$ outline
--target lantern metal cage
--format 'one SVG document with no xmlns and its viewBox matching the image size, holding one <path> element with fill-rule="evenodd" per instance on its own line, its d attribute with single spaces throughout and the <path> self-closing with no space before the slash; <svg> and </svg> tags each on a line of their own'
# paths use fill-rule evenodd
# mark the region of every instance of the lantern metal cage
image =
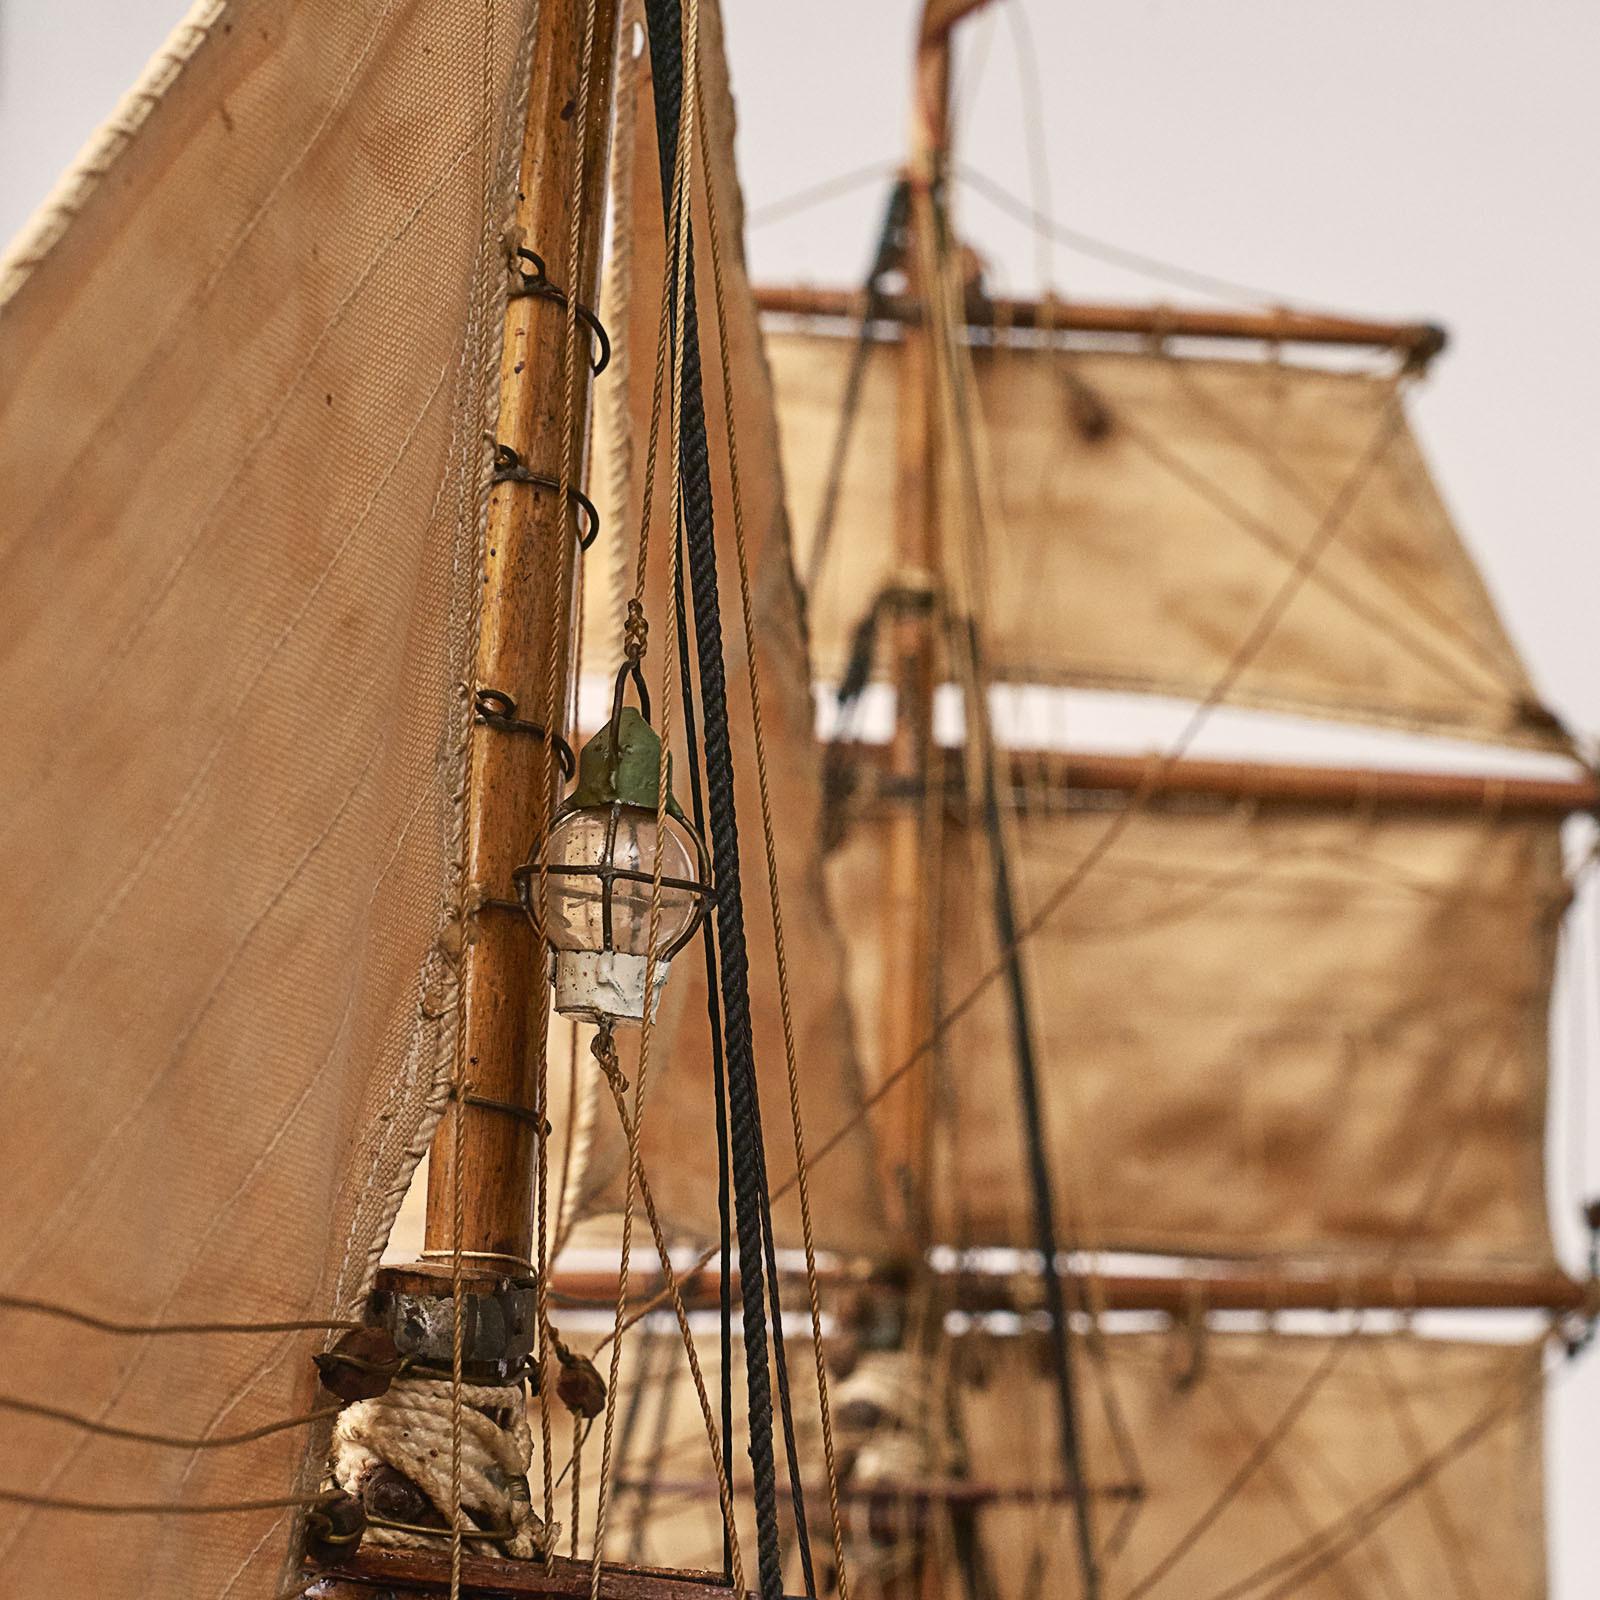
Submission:
<svg viewBox="0 0 1600 1600">
<path fill-rule="evenodd" d="M 713 891 L 710 852 L 670 791 L 671 762 L 649 722 L 649 696 L 636 662 L 625 662 L 617 676 L 611 719 L 580 751 L 576 787 L 557 810 L 525 863 L 513 872 L 518 896 L 550 949 L 556 1008 L 562 1014 L 596 1022 L 641 1021 L 646 1011 L 645 985 L 650 981 L 649 1011 L 654 1015 L 672 958 L 690 941 L 704 919 Z M 660 889 L 653 982 L 649 975 L 651 906 Z M 658 791 L 663 757 L 667 762 L 668 795 L 658 833 Z M 638 710 L 624 703 L 628 681 L 634 682 L 640 702 Z"/>
</svg>

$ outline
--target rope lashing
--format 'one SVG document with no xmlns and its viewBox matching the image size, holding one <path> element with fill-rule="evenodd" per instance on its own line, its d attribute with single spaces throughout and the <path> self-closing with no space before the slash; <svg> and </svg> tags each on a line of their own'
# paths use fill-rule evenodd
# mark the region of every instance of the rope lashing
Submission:
<svg viewBox="0 0 1600 1600">
<path fill-rule="evenodd" d="M 415 1521 L 369 1516 L 369 1543 L 394 1547 L 440 1549 L 448 1548 L 451 1497 L 451 1383 L 449 1379 L 403 1376 L 384 1395 L 346 1407 L 335 1425 L 331 1451 L 332 1478 L 339 1488 L 360 1499 L 373 1473 L 384 1466 L 400 1474 L 424 1495 L 439 1519 L 437 1528 Z M 529 1560 L 543 1547 L 544 1525 L 532 1507 L 527 1482 L 533 1451 L 522 1385 L 461 1385 L 461 1505 L 479 1526 L 463 1528 L 464 1537 L 491 1540 L 510 1557 Z M 503 1423 L 489 1413 L 504 1414 Z"/>
</svg>

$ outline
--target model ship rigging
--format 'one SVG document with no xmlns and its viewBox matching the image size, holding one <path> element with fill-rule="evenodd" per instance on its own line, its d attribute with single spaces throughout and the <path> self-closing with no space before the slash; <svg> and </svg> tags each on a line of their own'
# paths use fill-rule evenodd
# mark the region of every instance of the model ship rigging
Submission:
<svg viewBox="0 0 1600 1600">
<path fill-rule="evenodd" d="M 16 1233 L 0 1313 L 15 1328 L 0 1546 L 9 1592 L 139 1594 L 593 1594 L 1270 1596 L 1540 1589 L 1538 1419 L 1548 1341 L 1461 1343 L 1409 1325 L 1430 1308 L 1534 1308 L 1579 1347 L 1595 1304 L 1550 1249 L 1540 1146 L 1552 945 L 1571 891 L 1559 828 L 1600 796 L 1530 682 L 1409 438 L 1401 395 L 1443 345 L 1431 325 L 990 299 L 947 203 L 949 32 L 971 6 L 929 6 L 917 44 L 912 145 L 862 295 L 746 284 L 720 17 L 710 2 L 355 9 L 239 0 L 201 8 L 7 267 L 0 444 L 16 495 L 3 546 L 17 629 L 1 656 L 13 756 L 0 808 L 13 929 L 3 1001 Z M 1507 778 L 1197 760 L 1192 734 L 1224 702 L 1549 752 L 1567 776 Z M 1146 760 L 1029 736 L 1018 706 L 1081 688 L 1179 696 L 1193 711 L 1176 742 Z M 424 1147 L 430 1151 L 421 1259 L 377 1266 Z M 831 743 L 813 737 L 812 681 L 837 686 Z M 890 736 L 873 740 L 867 703 L 893 686 Z M 607 702 L 579 733 L 586 678 Z"/>
</svg>

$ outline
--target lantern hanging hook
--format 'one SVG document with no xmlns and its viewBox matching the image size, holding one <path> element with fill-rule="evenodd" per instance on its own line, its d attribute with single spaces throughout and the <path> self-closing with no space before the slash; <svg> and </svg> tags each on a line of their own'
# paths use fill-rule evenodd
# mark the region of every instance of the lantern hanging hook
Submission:
<svg viewBox="0 0 1600 1600">
<path fill-rule="evenodd" d="M 637 694 L 640 714 L 646 724 L 651 724 L 651 703 L 639 656 L 630 653 L 625 656 L 615 678 L 611 715 L 608 726 L 608 765 L 614 783 L 621 756 L 620 741 L 621 715 L 624 708 L 628 683 L 632 681 Z M 640 618 L 642 626 L 642 608 Z"/>
</svg>

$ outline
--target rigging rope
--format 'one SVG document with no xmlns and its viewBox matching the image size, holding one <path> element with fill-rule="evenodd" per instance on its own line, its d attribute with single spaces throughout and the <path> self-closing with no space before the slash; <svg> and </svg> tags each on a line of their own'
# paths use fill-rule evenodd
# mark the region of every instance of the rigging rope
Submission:
<svg viewBox="0 0 1600 1600">
<path fill-rule="evenodd" d="M 584 0 L 569 189 L 565 268 L 567 293 L 563 303 L 562 376 L 557 504 L 565 515 L 583 423 L 577 407 L 577 336 L 582 235 L 585 218 L 583 199 L 598 21 L 597 0 Z M 552 1426 L 549 1399 L 551 1393 L 549 1303 L 549 1028 L 534 1028 L 535 1171 L 536 1367 L 538 1377 L 544 1522 L 553 1530 L 555 1512 Z M 550 544 L 555 580 L 551 585 L 544 702 L 552 729 L 557 726 L 561 672 L 564 665 L 562 615 L 573 594 L 566 580 L 567 561 L 582 562 L 569 541 L 557 539 Z M 541 835 L 548 829 L 557 791 L 554 739 L 542 743 L 543 767 L 539 794 Z M 539 904 L 545 905 L 548 887 L 548 852 L 540 849 L 538 867 Z"/>
<path fill-rule="evenodd" d="M 737 1592 L 744 1593 L 744 1580 L 734 1517 L 731 1483 L 710 1404 L 675 1269 L 641 1160 L 637 1159 L 638 1125 L 629 1115 L 624 1104 L 620 1077 L 613 1071 L 606 1074 L 625 1133 L 635 1151 L 634 1168 L 666 1287 L 678 1325 L 706 1431 L 722 1508 L 731 1579 Z M 607 1397 L 614 1392 L 620 1340 L 615 1331 L 611 1334 L 613 1382 Z M 602 1509 L 604 1502 L 605 1477 L 603 1464 Z M 601 1535 L 598 1531 L 595 1544 L 598 1552 Z"/>
<path fill-rule="evenodd" d="M 706 188 L 717 332 L 736 551 L 762 833 L 774 934 L 774 948 L 808 1296 L 837 1588 L 841 1600 L 849 1600 L 828 1382 L 825 1362 L 796 1045 L 783 920 L 780 879 L 766 749 L 754 611 L 735 422 L 727 306 L 721 255 L 721 234 L 714 174 L 708 163 Z M 773 1321 L 798 1529 L 804 1530 L 804 1498 L 795 1451 L 782 1340 L 782 1321 L 768 1187 L 763 1156 L 764 1221 L 773 1294 Z M 802 1532 L 800 1546 L 809 1595 L 816 1595 L 809 1540 Z M 895 205 L 892 200 L 884 234 L 891 230 Z"/>
<path fill-rule="evenodd" d="M 718 980 L 718 953 L 714 919 L 707 919 L 702 934 L 718 1167 L 719 1339 L 723 1450 L 731 1452 L 733 1435 L 732 1348 L 732 1226 L 730 1180 L 730 1145 L 726 1067 Z M 690 636 L 683 579 L 682 526 L 677 529 L 679 569 L 672 593 L 679 629 L 680 669 L 685 695 L 685 726 L 692 810 L 696 830 L 706 838 L 705 809 L 698 740 L 692 706 L 693 671 L 690 659 Z M 724 1571 L 728 1571 L 728 1549 L 724 1548 Z"/>
<path fill-rule="evenodd" d="M 1296 1546 L 1207 1597 L 1207 1600 L 1239 1600 L 1249 1591 L 1286 1573 L 1286 1577 L 1257 1600 L 1283 1600 L 1347 1551 L 1363 1541 L 1409 1497 L 1519 1409 L 1530 1404 L 1545 1385 L 1547 1376 L 1541 1363 L 1530 1375 L 1512 1379 L 1477 1415 L 1409 1471 Z"/>
<path fill-rule="evenodd" d="M 333 1406 L 268 1423 L 240 1433 L 224 1435 L 176 1436 L 138 1430 L 105 1423 L 72 1411 L 9 1395 L 0 1395 L 0 1409 L 64 1424 L 98 1436 L 188 1451 L 228 1448 L 252 1442 L 276 1433 L 314 1424 L 338 1415 L 341 1407 Z"/>
<path fill-rule="evenodd" d="M 852 1131 L 910 1074 L 922 1069 L 945 1037 L 1003 975 L 1012 950 L 1023 947 L 1079 889 L 1150 799 L 1158 784 L 1185 755 L 1217 705 L 1221 704 L 1272 634 L 1279 620 L 1338 532 L 1346 511 L 1389 443 L 1399 423 L 1399 391 L 1397 387 L 1366 450 L 1341 485 L 1319 525 L 1216 680 L 1169 747 L 1149 763 L 1139 785 L 1126 804 L 1018 929 L 1016 938 L 937 1020 L 927 1036 L 896 1066 L 883 1075 L 853 1112 L 826 1137 L 810 1160 L 813 1168 L 847 1139 Z M 635 1311 L 633 1322 L 659 1307 L 665 1300 L 657 1295 Z M 695 1270 L 708 1265 L 715 1255 L 714 1249 L 703 1254 Z M 791 1179 L 773 1193 L 779 1199 L 795 1185 Z"/>
<path fill-rule="evenodd" d="M 603 1025 L 595 1041 L 595 1054 L 610 1085 L 628 1145 L 622 1244 L 606 1403 L 593 1561 L 590 1572 L 590 1600 L 599 1600 L 606 1516 L 609 1500 L 616 1390 L 619 1371 L 636 1186 L 642 1196 L 688 1356 L 718 1478 L 726 1532 L 734 1569 L 738 1573 L 737 1544 L 729 1481 L 667 1246 L 644 1175 L 639 1154 L 640 1128 L 656 1013 L 648 998 L 654 993 L 659 953 L 663 859 L 669 791 L 669 763 L 665 755 L 671 741 L 672 671 L 678 612 L 670 607 L 660 703 L 660 736 L 663 754 L 657 765 L 656 830 L 646 951 L 645 1002 L 632 1115 L 627 1111 L 609 1027 Z M 662 196 L 670 196 L 667 243 L 675 255 L 663 279 L 663 328 L 668 294 L 675 296 L 670 459 L 676 464 L 683 459 L 683 430 L 689 296 L 691 287 L 689 176 L 691 169 L 695 78 L 677 108 L 680 121 L 670 179 L 663 139 Z M 638 592 L 629 612 L 629 655 L 636 664 L 644 649 L 643 594 L 647 567 L 649 490 L 647 486 L 640 540 Z M 664 344 L 658 336 L 656 393 L 653 399 L 650 450 L 652 480 L 659 432 L 660 381 Z M 683 473 L 673 472 L 670 513 L 674 528 L 680 527 L 684 502 Z M 689 0 L 685 26 L 688 54 L 693 62 L 698 35 L 697 0 Z M 669 542 L 669 581 L 674 588 L 681 580 L 678 539 Z"/>
<path fill-rule="evenodd" d="M 1064 1480 L 1071 1497 L 1085 1600 L 1098 1600 L 1100 1581 L 1091 1520 L 1072 1353 L 1072 1337 L 1057 1244 L 1055 1199 L 1034 1050 L 1029 996 L 1023 971 L 1010 857 L 1001 817 L 994 745 L 989 721 L 983 656 L 977 616 L 969 611 L 966 623 L 951 630 L 962 668 L 968 706 L 968 749 L 975 752 L 992 879 L 992 897 L 997 943 L 1009 952 L 1005 960 L 1006 990 L 1036 1243 L 1041 1257 L 1040 1277 L 1049 1321 Z M 952 301 L 947 220 L 931 195 L 926 199 L 927 225 L 916 230 L 925 257 L 920 264 L 933 333 L 934 365 L 956 444 L 969 534 L 967 549 L 984 539 L 985 528 L 974 448 L 970 396 L 962 385 L 954 336 L 957 308 Z"/>
<path fill-rule="evenodd" d="M 712 848 L 716 869 L 716 901 L 721 986 L 729 1076 L 730 1135 L 737 1217 L 760 1585 L 764 1600 L 780 1600 L 783 1585 L 779 1555 L 762 1247 L 759 1106 L 754 1067 L 735 802 L 719 609 L 708 447 L 703 402 L 693 273 L 692 220 L 686 202 L 679 220 L 677 363 L 682 380 L 682 446 L 673 483 L 681 487 L 699 663 Z M 679 118 L 696 93 L 693 53 L 696 46 L 694 0 L 688 0 L 691 23 L 680 36 L 679 6 L 671 0 L 647 0 L 646 10 L 653 68 L 663 195 L 671 192 L 671 169 L 692 132 L 678 133 Z"/>
<path fill-rule="evenodd" d="M 826 558 L 835 519 L 850 437 L 859 407 L 867 364 L 876 341 L 871 333 L 885 302 L 884 278 L 903 256 L 911 186 L 902 178 L 892 186 L 865 285 L 865 294 L 807 562 L 805 594 L 815 595 Z M 719 309 L 720 342 L 726 368 L 726 339 Z M 714 266 L 716 261 L 715 224 L 712 220 Z M 731 391 L 726 391 L 730 412 L 729 434 L 731 439 Z"/>
<path fill-rule="evenodd" d="M 98 1332 L 121 1336 L 224 1335 L 285 1333 L 304 1331 L 357 1331 L 366 1325 L 349 1319 L 309 1319 L 270 1321 L 145 1323 L 109 1319 L 55 1302 L 0 1292 L 0 1309 L 45 1315 L 74 1323 Z"/>
<path fill-rule="evenodd" d="M 1143 276 L 1193 290 L 1226 303 L 1264 310 L 1283 308 L 1313 313 L 1312 309 L 1266 289 L 1187 268 L 1067 226 L 1043 214 L 992 177 L 964 162 L 951 162 L 951 172 L 961 182 L 1000 209 L 1075 252 Z"/>
</svg>

